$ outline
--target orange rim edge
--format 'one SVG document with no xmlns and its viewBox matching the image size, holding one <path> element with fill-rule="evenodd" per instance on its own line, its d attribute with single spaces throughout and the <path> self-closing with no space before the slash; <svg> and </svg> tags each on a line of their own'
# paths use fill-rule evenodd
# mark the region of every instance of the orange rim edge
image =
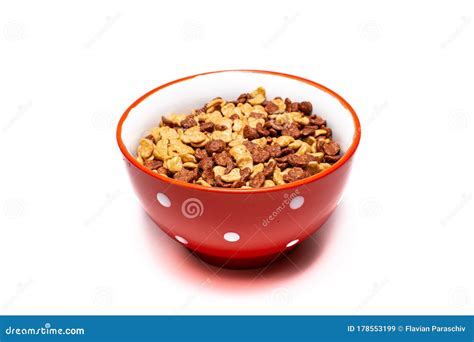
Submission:
<svg viewBox="0 0 474 342">
<path fill-rule="evenodd" d="M 127 160 L 140 170 L 153 177 L 177 186 L 194 189 L 200 191 L 204 191 L 220 193 L 244 194 L 276 191 L 298 187 L 317 180 L 326 176 L 335 171 L 349 160 L 355 152 L 359 144 L 361 136 L 361 128 L 359 119 L 355 111 L 345 99 L 332 90 L 316 82 L 300 77 L 284 73 L 262 70 L 233 69 L 229 70 L 224 70 L 207 72 L 181 78 L 162 85 L 148 92 L 139 98 L 131 105 L 126 110 L 122 115 L 117 125 L 116 136 L 120 150 Z M 195 78 L 200 76 L 226 72 L 240 72 L 268 74 L 293 79 L 313 86 L 329 94 L 334 97 L 351 113 L 355 129 L 353 140 L 343 157 L 332 166 L 322 172 L 307 178 L 294 182 L 283 185 L 273 187 L 252 189 L 230 189 L 214 187 L 206 187 L 176 180 L 153 172 L 140 164 L 129 152 L 123 143 L 121 135 L 122 131 L 122 126 L 129 115 L 130 111 L 151 95 L 169 86 Z"/>
</svg>

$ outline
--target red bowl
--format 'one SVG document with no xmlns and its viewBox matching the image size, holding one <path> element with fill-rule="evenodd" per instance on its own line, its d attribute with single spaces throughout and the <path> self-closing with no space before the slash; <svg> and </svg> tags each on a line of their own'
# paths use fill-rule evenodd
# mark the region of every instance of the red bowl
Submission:
<svg viewBox="0 0 474 342">
<path fill-rule="evenodd" d="M 340 96 L 333 91 L 315 82 L 299 77 L 275 72 L 251 70 L 227 70 L 194 75 L 173 81 L 151 90 L 133 103 L 120 118 L 117 129 L 117 139 L 134 189 L 145 211 L 159 227 L 171 237 L 206 261 L 223 267 L 234 268 L 258 267 L 270 263 L 283 253 L 293 248 L 310 236 L 328 219 L 340 200 L 351 166 L 353 156 L 359 144 L 361 131 L 359 119 L 350 105 Z M 277 187 L 241 190 L 203 187 L 174 180 L 152 172 L 138 163 L 134 157 L 139 140 L 148 130 L 159 123 L 161 115 L 172 113 L 186 113 L 217 96 L 232 100 L 241 93 L 251 91 L 259 86 L 266 87 L 268 97 L 280 96 L 289 97 L 296 101 L 312 101 L 315 113 L 323 116 L 333 130 L 335 140 L 339 142 L 344 156 L 330 168 L 309 178 Z"/>
</svg>

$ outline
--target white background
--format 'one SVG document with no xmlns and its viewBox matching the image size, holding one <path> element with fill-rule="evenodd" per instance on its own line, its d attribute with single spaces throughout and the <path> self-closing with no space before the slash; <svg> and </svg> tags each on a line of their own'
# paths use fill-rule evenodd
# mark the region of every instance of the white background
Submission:
<svg viewBox="0 0 474 342">
<path fill-rule="evenodd" d="M 133 1 L 69 2 L 59 1 L 2 1 L 0 7 L 0 228 L 0 314 L 384 314 L 472 314 L 474 305 L 473 190 L 474 107 L 473 103 L 474 75 L 474 8 L 471 1 L 447 2 L 443 6 L 430 2 L 392 3 L 373 1 L 341 2 L 289 1 L 181 2 Z M 115 139 L 115 125 L 125 108 L 145 92 L 170 80 L 199 72 L 231 68 L 251 68 L 281 71 L 309 78 L 336 90 L 354 106 L 363 124 L 362 140 L 343 202 L 323 229 L 286 259 L 263 271 L 219 271 L 200 262 L 154 227 L 141 209 L 130 186 Z"/>
</svg>

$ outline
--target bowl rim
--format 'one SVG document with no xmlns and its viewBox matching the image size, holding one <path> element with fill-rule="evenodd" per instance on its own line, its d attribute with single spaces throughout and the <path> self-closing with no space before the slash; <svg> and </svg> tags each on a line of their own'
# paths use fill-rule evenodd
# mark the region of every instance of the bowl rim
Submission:
<svg viewBox="0 0 474 342">
<path fill-rule="evenodd" d="M 289 74 L 274 71 L 247 69 L 228 69 L 222 70 L 206 72 L 184 77 L 168 82 L 149 91 L 140 97 L 129 106 L 121 116 L 117 125 L 116 133 L 116 137 L 119 148 L 126 159 L 139 170 L 150 176 L 160 180 L 180 187 L 193 189 L 199 191 L 222 193 L 242 194 L 265 193 L 295 188 L 316 181 L 329 175 L 338 169 L 351 159 L 358 147 L 361 137 L 361 128 L 360 121 L 355 111 L 349 103 L 341 96 L 334 91 L 318 83 L 305 78 Z M 245 189 L 235 189 L 215 187 L 207 187 L 180 181 L 153 172 L 139 163 L 128 150 L 122 140 L 122 127 L 131 110 L 137 106 L 151 95 L 163 89 L 172 85 L 190 80 L 196 77 L 227 72 L 238 72 L 255 73 L 271 75 L 288 78 L 308 84 L 325 92 L 337 99 L 351 114 L 355 128 L 352 142 L 343 157 L 329 168 L 310 177 L 297 181 L 282 185 L 272 187 Z"/>
</svg>

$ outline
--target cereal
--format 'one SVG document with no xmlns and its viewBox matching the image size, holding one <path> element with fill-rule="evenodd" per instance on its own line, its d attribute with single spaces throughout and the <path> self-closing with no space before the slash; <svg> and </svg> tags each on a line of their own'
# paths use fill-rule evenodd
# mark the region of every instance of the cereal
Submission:
<svg viewBox="0 0 474 342">
<path fill-rule="evenodd" d="M 263 137 L 266 137 L 270 135 L 270 131 L 264 128 L 263 124 L 260 122 L 259 121 L 256 125 L 256 129 L 258 134 Z"/>
<path fill-rule="evenodd" d="M 185 144 L 178 139 L 174 139 L 169 142 L 168 150 L 168 154 L 172 155 L 173 154 L 194 154 L 195 152 L 193 148 Z"/>
<path fill-rule="evenodd" d="M 238 168 L 234 168 L 228 173 L 221 176 L 221 178 L 224 182 L 229 183 L 234 182 L 241 179 L 240 169 Z"/>
<path fill-rule="evenodd" d="M 153 142 L 151 140 L 143 138 L 140 142 L 140 144 L 138 148 L 138 154 L 143 158 L 148 158 L 152 155 L 154 148 Z"/>
<path fill-rule="evenodd" d="M 245 94 L 241 94 L 237 99 L 236 102 L 239 103 L 246 103 L 248 100 L 250 96 L 251 95 L 247 93 L 243 93 Z"/>
<path fill-rule="evenodd" d="M 304 178 L 308 176 L 305 170 L 304 170 L 300 167 L 295 167 L 291 169 L 290 169 L 288 173 L 283 176 L 284 181 L 287 182 L 291 182 L 299 180 Z"/>
<path fill-rule="evenodd" d="M 241 180 L 243 181 L 247 181 L 251 175 L 251 171 L 250 168 L 245 168 L 241 169 Z"/>
<path fill-rule="evenodd" d="M 221 176 L 225 174 L 225 167 L 221 166 L 215 166 L 213 169 L 215 177 L 216 176 L 217 178 L 217 176 Z"/>
<path fill-rule="evenodd" d="M 237 165 L 242 169 L 243 168 L 249 168 L 251 171 L 253 168 L 253 160 L 251 156 L 252 155 L 243 155 L 245 156 L 241 156 L 238 158 L 236 160 Z"/>
<path fill-rule="evenodd" d="M 278 167 L 276 167 L 273 173 L 272 178 L 273 182 L 277 185 L 281 185 L 285 184 L 285 181 L 283 180 L 283 176 L 280 168 Z"/>
<path fill-rule="evenodd" d="M 276 113 L 279 109 L 278 105 L 272 102 L 268 102 L 264 107 L 267 113 L 272 114 Z"/>
<path fill-rule="evenodd" d="M 327 163 L 320 163 L 318 166 L 320 171 L 323 171 L 329 168 L 330 166 L 331 168 L 331 164 Z"/>
<path fill-rule="evenodd" d="M 313 175 L 319 172 L 320 171 L 319 167 L 319 163 L 315 161 L 310 161 L 312 162 L 309 162 L 306 168 L 310 175 Z"/>
<path fill-rule="evenodd" d="M 260 172 L 256 174 L 253 179 L 250 180 L 249 185 L 253 188 L 257 188 L 262 187 L 265 181 L 265 175 L 262 173 L 264 172 Z"/>
<path fill-rule="evenodd" d="M 305 126 L 301 131 L 301 136 L 306 137 L 314 138 L 316 130 L 316 127 L 314 126 Z"/>
<path fill-rule="evenodd" d="M 321 135 L 324 135 L 328 132 L 324 129 L 319 129 L 315 131 L 315 136 L 317 137 Z"/>
<path fill-rule="evenodd" d="M 285 127 L 282 131 L 282 135 L 285 136 L 289 136 L 295 139 L 299 138 L 301 134 L 300 129 L 299 131 L 298 126 L 296 123 L 292 122 L 290 124 Z"/>
<path fill-rule="evenodd" d="M 247 117 L 251 116 L 250 115 L 253 111 L 253 106 L 248 103 L 243 104 L 245 105 L 240 106 L 240 110 L 242 111 L 243 116 Z"/>
<path fill-rule="evenodd" d="M 166 160 L 165 164 L 164 164 L 169 171 L 174 172 L 182 171 L 183 165 L 181 158 L 178 156 L 176 156 Z"/>
<path fill-rule="evenodd" d="M 154 127 L 150 132 L 149 136 L 150 134 L 153 138 L 153 140 L 155 143 L 161 138 L 161 134 L 160 132 L 161 128 L 159 127 Z"/>
<path fill-rule="evenodd" d="M 192 116 L 187 116 L 180 123 L 183 128 L 190 128 L 197 125 L 197 123 Z"/>
<path fill-rule="evenodd" d="M 216 184 L 218 187 L 229 188 L 233 185 L 232 184 L 224 182 L 221 177 L 222 176 L 216 176 Z"/>
<path fill-rule="evenodd" d="M 196 184 L 207 187 L 212 187 L 212 185 L 208 183 L 202 178 L 201 178 L 197 180 L 196 183 Z"/>
<path fill-rule="evenodd" d="M 284 147 L 286 148 L 281 149 L 281 152 L 280 157 L 285 156 L 287 155 L 295 152 L 292 148 L 288 147 Z"/>
<path fill-rule="evenodd" d="M 198 167 L 199 166 L 195 163 L 191 162 L 184 162 L 183 165 L 184 168 L 190 169 L 194 169 Z"/>
<path fill-rule="evenodd" d="M 225 130 L 221 131 L 217 130 L 212 133 L 211 138 L 213 140 L 221 140 L 225 142 L 226 143 L 230 143 L 228 142 L 232 141 L 232 130 L 228 129 L 229 130 Z"/>
<path fill-rule="evenodd" d="M 198 175 L 197 170 L 192 170 L 182 169 L 174 174 L 173 178 L 179 180 L 186 182 L 190 182 L 196 179 Z"/>
<path fill-rule="evenodd" d="M 222 166 L 226 166 L 232 163 L 232 159 L 230 155 L 227 151 L 222 151 L 222 152 L 214 154 L 213 158 L 216 164 Z"/>
<path fill-rule="evenodd" d="M 203 132 L 189 129 L 185 131 L 185 135 L 191 144 L 197 144 L 201 143 L 206 140 L 207 137 Z"/>
<path fill-rule="evenodd" d="M 213 169 L 210 168 L 208 169 L 203 170 L 202 175 L 202 179 L 206 182 L 212 186 L 215 184 L 215 174 Z"/>
<path fill-rule="evenodd" d="M 281 149 L 280 145 L 276 144 L 272 144 L 268 146 L 267 144 L 266 148 L 268 152 L 269 152 L 271 157 L 277 157 L 281 155 Z"/>
<path fill-rule="evenodd" d="M 216 97 L 200 108 L 192 110 L 191 114 L 179 113 L 163 117 L 160 126 L 151 128 L 140 141 L 137 150 L 136 159 L 139 164 L 157 174 L 205 187 L 222 187 L 232 189 L 268 188 L 294 182 L 319 173 L 329 168 L 342 157 L 340 145 L 333 140 L 333 133 L 325 119 L 314 113 L 313 104 L 308 101 L 294 102 L 288 98 L 284 100 L 280 97 L 268 98 L 264 88 L 260 87 L 249 93 L 243 93 L 234 101 L 227 101 L 220 97 Z"/>
<path fill-rule="evenodd" d="M 166 139 L 161 139 L 163 140 L 159 140 L 154 147 L 153 154 L 155 158 L 165 161 L 168 157 L 168 140 Z"/>
<path fill-rule="evenodd" d="M 324 144 L 323 147 L 324 152 L 329 156 L 334 156 L 338 154 L 340 150 L 340 148 L 338 144 L 334 142 L 331 141 L 331 142 Z"/>
<path fill-rule="evenodd" d="M 257 94 L 256 96 L 248 100 L 249 103 L 253 105 L 255 105 L 262 104 L 265 100 L 265 99 L 264 95 L 260 94 Z"/>
<path fill-rule="evenodd" d="M 263 118 L 259 117 L 250 116 L 247 121 L 249 126 L 254 129 L 256 129 L 258 124 L 262 125 L 266 122 L 265 121 Z M 258 114 L 260 114 L 259 112 Z"/>
<path fill-rule="evenodd" d="M 269 163 L 265 165 L 262 171 L 266 178 L 273 174 L 274 171 L 276 166 L 276 162 L 274 161 L 270 161 Z"/>
<path fill-rule="evenodd" d="M 311 103 L 312 102 L 304 101 L 300 103 L 298 107 L 299 109 L 304 115 L 308 115 L 308 116 L 312 114 L 313 108 Z"/>
<path fill-rule="evenodd" d="M 267 161 L 270 157 L 270 153 L 265 149 L 261 147 L 258 145 L 251 143 L 253 147 L 252 146 L 251 152 L 250 150 L 254 162 L 258 163 L 262 163 Z"/>
<path fill-rule="evenodd" d="M 316 152 L 314 153 L 309 153 L 308 155 L 312 157 L 312 161 L 322 162 L 321 161 L 323 160 L 324 154 L 325 153 L 320 152 Z"/>
<path fill-rule="evenodd" d="M 247 148 L 244 144 L 240 144 L 233 147 L 229 150 L 230 155 L 237 161 L 240 158 L 245 157 L 250 155 L 250 153 L 247 149 Z"/>
<path fill-rule="evenodd" d="M 160 160 L 156 160 L 152 159 L 154 160 L 145 160 L 143 165 L 151 170 L 155 170 L 163 166 L 163 162 Z"/>
<path fill-rule="evenodd" d="M 338 161 L 341 157 L 340 155 L 330 156 L 332 155 L 325 155 L 323 158 L 324 161 L 328 163 L 334 163 Z"/>
<path fill-rule="evenodd" d="M 222 140 L 218 139 L 216 140 L 212 140 L 208 142 L 205 146 L 206 151 L 208 154 L 217 153 L 224 151 L 226 143 Z"/>
<path fill-rule="evenodd" d="M 295 139 L 293 137 L 284 135 L 279 137 L 274 141 L 281 147 L 285 147 L 289 145 L 290 143 L 294 142 Z"/>
<path fill-rule="evenodd" d="M 232 148 L 232 147 L 243 144 L 244 141 L 246 141 L 246 139 L 244 139 L 242 135 L 238 135 L 234 138 L 228 143 L 228 147 Z"/>
<path fill-rule="evenodd" d="M 252 127 L 249 125 L 248 125 L 244 127 L 243 132 L 243 136 L 244 138 L 249 140 L 258 139 L 259 137 L 259 135 L 257 129 Z"/>
<path fill-rule="evenodd" d="M 205 122 L 201 122 L 200 124 L 200 128 L 201 132 L 213 132 L 214 130 L 214 123 L 212 122 L 207 121 Z"/>
<path fill-rule="evenodd" d="M 167 126 L 162 126 L 159 130 L 160 139 L 165 140 L 175 139 L 179 138 L 179 134 L 177 130 L 174 129 Z"/>
<path fill-rule="evenodd" d="M 267 139 L 265 137 L 261 137 L 263 138 L 257 139 L 252 140 L 252 143 L 257 145 L 261 147 L 261 148 L 265 148 L 267 145 Z"/>
<path fill-rule="evenodd" d="M 168 177 L 170 172 L 169 171 L 168 169 L 163 166 L 163 167 L 158 168 L 157 170 L 152 170 L 154 171 L 158 172 L 157 173 Z"/>
<path fill-rule="evenodd" d="M 234 119 L 236 120 L 233 120 L 232 130 L 235 132 L 239 132 L 243 129 L 244 125 L 243 121 L 239 119 Z"/>
<path fill-rule="evenodd" d="M 264 127 L 276 130 L 276 131 L 280 131 L 283 130 L 283 126 L 282 126 L 278 124 L 273 120 L 270 120 L 265 123 Z"/>
<path fill-rule="evenodd" d="M 197 148 L 195 151 L 195 155 L 194 155 L 197 160 L 201 160 L 206 157 L 208 156 L 207 151 L 205 149 Z"/>
<path fill-rule="evenodd" d="M 228 117 L 232 116 L 235 112 L 235 104 L 231 103 L 228 103 L 223 106 L 221 106 L 221 112 L 224 116 Z"/>
<path fill-rule="evenodd" d="M 184 163 L 188 162 L 195 163 L 197 162 L 197 160 L 195 156 L 191 154 L 182 154 L 178 155 L 180 156 L 183 162 Z"/>
<path fill-rule="evenodd" d="M 306 142 L 302 142 L 302 143 L 296 152 L 296 154 L 304 155 L 312 152 L 312 148 L 311 145 L 307 144 Z"/>
<path fill-rule="evenodd" d="M 264 185 L 263 183 L 263 187 L 272 187 L 276 185 L 272 180 L 267 180 L 269 179 L 265 180 Z"/>
<path fill-rule="evenodd" d="M 302 146 L 303 142 L 304 141 L 298 140 L 296 140 L 294 141 L 288 145 L 288 147 L 294 150 L 296 150 L 300 148 Z"/>
<path fill-rule="evenodd" d="M 251 174 L 250 177 L 252 179 L 259 173 L 263 172 L 265 165 L 262 163 L 261 163 L 254 166 Z"/>
<path fill-rule="evenodd" d="M 309 162 L 309 160 L 307 156 L 306 155 L 290 154 L 287 159 L 289 164 L 293 166 L 297 166 L 301 167 L 306 166 Z"/>
</svg>

